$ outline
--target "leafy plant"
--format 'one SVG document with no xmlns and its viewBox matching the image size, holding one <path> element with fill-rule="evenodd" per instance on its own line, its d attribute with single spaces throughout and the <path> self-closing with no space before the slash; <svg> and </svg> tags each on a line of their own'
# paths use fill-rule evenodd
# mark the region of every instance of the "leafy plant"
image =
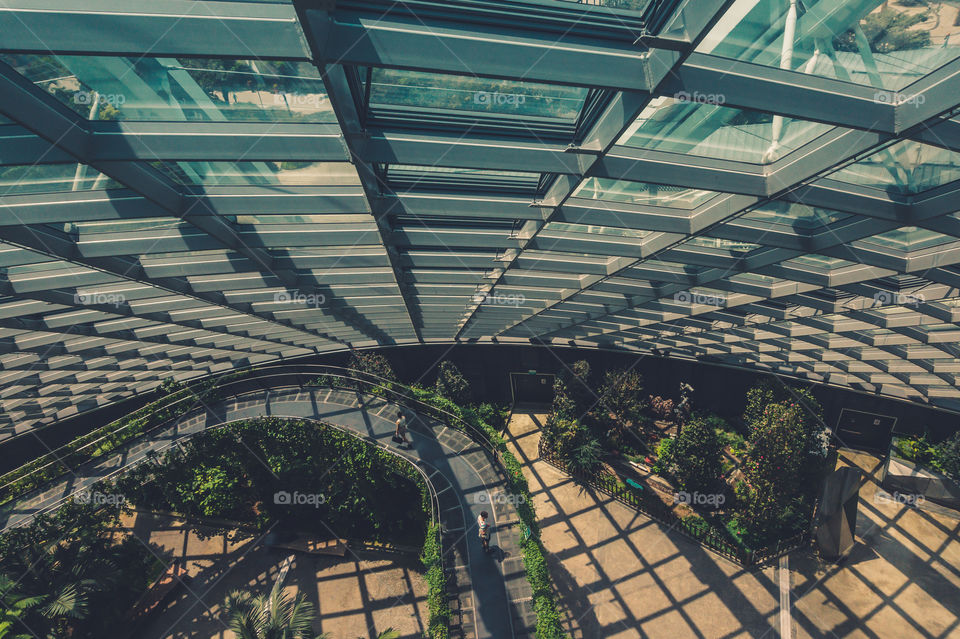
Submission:
<svg viewBox="0 0 960 639">
<path fill-rule="evenodd" d="M 708 492 L 716 488 L 722 472 L 721 463 L 722 445 L 708 419 L 694 417 L 677 436 L 669 448 L 669 455 L 672 461 L 673 473 L 680 489 L 690 492 Z"/>
<path fill-rule="evenodd" d="M 328 639 L 328 635 L 315 633 L 312 628 L 315 618 L 314 606 L 300 592 L 294 597 L 283 593 L 280 581 L 276 581 L 269 594 L 255 596 L 248 591 L 236 590 L 229 593 L 224 603 L 224 611 L 229 621 L 229 626 L 239 639 Z"/>
<path fill-rule="evenodd" d="M 358 351 L 354 350 L 351 354 L 348 368 L 381 378 L 394 383 L 399 381 L 392 367 L 387 359 L 379 353 L 368 351 Z"/>
<path fill-rule="evenodd" d="M 599 441 L 595 439 L 587 439 L 572 449 L 568 462 L 569 468 L 575 473 L 586 474 L 590 474 L 600 465 L 603 455 L 603 449 Z"/>
<path fill-rule="evenodd" d="M 438 375 L 436 382 L 436 392 L 441 395 L 459 404 L 467 404 L 470 400 L 470 391 L 469 384 L 456 365 L 448 360 L 444 360 L 440 365 Z"/>
</svg>

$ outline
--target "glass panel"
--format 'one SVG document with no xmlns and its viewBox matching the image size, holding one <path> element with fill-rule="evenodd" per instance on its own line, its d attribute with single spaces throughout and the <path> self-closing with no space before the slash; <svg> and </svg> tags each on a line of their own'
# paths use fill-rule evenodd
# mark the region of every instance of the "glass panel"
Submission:
<svg viewBox="0 0 960 639">
<path fill-rule="evenodd" d="M 822 208 L 787 202 L 773 202 L 745 214 L 738 219 L 766 222 L 772 224 L 788 225 L 797 229 L 807 230 L 818 229 L 847 218 L 849 214 Z"/>
<path fill-rule="evenodd" d="M 946 236 L 931 230 L 911 226 L 897 229 L 862 240 L 864 242 L 876 245 L 893 248 L 899 250 L 915 250 L 957 241 L 957 238 Z"/>
<path fill-rule="evenodd" d="M 642 12 L 653 0 L 563 0 L 566 1 L 588 5 L 598 5 L 613 9 L 621 9 Z"/>
<path fill-rule="evenodd" d="M 545 231 L 563 231 L 573 233 L 606 235 L 619 237 L 638 238 L 643 238 L 655 233 L 652 231 L 647 231 L 635 229 L 610 227 L 604 226 L 582 224 L 561 222 L 549 222 L 543 226 Z"/>
<path fill-rule="evenodd" d="M 622 137 L 619 143 L 629 146 L 761 164 L 773 162 L 831 129 L 830 125 L 809 122 L 748 110 L 735 109 L 698 101 L 698 94 L 680 100 L 666 97 L 655 98 Z M 716 100 L 720 98 L 708 96 L 704 99 Z"/>
<path fill-rule="evenodd" d="M 92 120 L 217 121 L 269 121 L 336 122 L 317 69 L 308 62 L 216 59 L 141 58 L 2 54 L 0 58 L 82 116 Z"/>
<path fill-rule="evenodd" d="M 575 197 L 676 208 L 693 209 L 715 196 L 717 192 L 681 187 L 594 177 L 584 180 L 574 193 Z"/>
<path fill-rule="evenodd" d="M 232 185 L 283 185 L 287 186 L 302 185 L 360 185 L 359 178 L 353 164 L 342 162 L 268 162 L 157 162 L 152 164 L 176 182 L 185 185 L 223 186 Z"/>
<path fill-rule="evenodd" d="M 539 187 L 541 176 L 537 173 L 481 169 L 403 165 L 388 165 L 385 169 L 387 182 L 398 189 L 421 188 L 490 187 L 519 189 L 531 191 L 536 191 Z"/>
<path fill-rule="evenodd" d="M 761 247 L 760 245 L 741 241 L 718 238 L 714 238 L 702 236 L 698 236 L 689 239 L 686 244 L 694 246 L 706 247 L 720 249 L 730 251 L 736 253 L 747 253 Z"/>
<path fill-rule="evenodd" d="M 798 256 L 782 263 L 784 266 L 791 267 L 789 266 L 807 268 L 811 267 L 823 270 L 832 270 L 854 265 L 855 263 L 847 260 L 815 254 L 804 255 Z"/>
<path fill-rule="evenodd" d="M 902 89 L 959 56 L 960 29 L 955 4 L 944 2 L 869 0 L 738 0 L 718 22 L 698 47 L 699 52 L 891 90 Z M 785 42 L 785 33 L 794 35 Z"/>
<path fill-rule="evenodd" d="M 523 116 L 531 116 L 574 121 L 579 115 L 588 91 L 584 88 L 431 73 L 395 69 L 373 68 L 370 73 L 370 93 L 369 104 L 372 109 L 398 106 Z M 366 69 L 360 69 L 361 77 L 366 81 Z"/>
<path fill-rule="evenodd" d="M 25 165 L 0 167 L 0 195 L 12 195 L 123 188 L 121 184 L 85 165 L 79 164 Z"/>
<path fill-rule="evenodd" d="M 828 176 L 831 179 L 876 188 L 890 190 L 903 194 L 915 194 L 960 179 L 960 153 L 955 152 L 909 140 L 903 140 L 892 145 Z"/>
</svg>

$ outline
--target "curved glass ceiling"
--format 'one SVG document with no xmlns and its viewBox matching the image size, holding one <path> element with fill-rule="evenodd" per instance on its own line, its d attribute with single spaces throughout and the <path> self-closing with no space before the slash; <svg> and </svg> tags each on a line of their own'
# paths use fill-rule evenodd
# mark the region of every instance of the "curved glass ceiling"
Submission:
<svg viewBox="0 0 960 639">
<path fill-rule="evenodd" d="M 1 441 L 70 414 L 151 390 L 167 378 L 185 380 L 239 367 L 355 349 L 426 344 L 538 342 L 703 358 L 960 409 L 956 364 L 960 254 L 959 4 L 952 2 L 854 0 L 602 1 L 337 3 L 322 14 L 299 3 L 197 0 L 175 7 L 70 13 L 25 0 L 6 0 L 5 20 L 29 15 L 29 28 L 0 31 L 0 287 Z M 118 19 L 130 26 L 117 38 L 108 32 Z"/>
</svg>

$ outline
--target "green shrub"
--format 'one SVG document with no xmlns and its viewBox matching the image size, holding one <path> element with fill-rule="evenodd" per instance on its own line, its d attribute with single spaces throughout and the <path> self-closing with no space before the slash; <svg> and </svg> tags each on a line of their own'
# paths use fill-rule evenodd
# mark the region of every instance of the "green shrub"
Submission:
<svg viewBox="0 0 960 639">
<path fill-rule="evenodd" d="M 440 365 L 435 387 L 437 393 L 461 405 L 466 405 L 470 400 L 470 391 L 469 384 L 456 365 L 445 359 Z"/>
<path fill-rule="evenodd" d="M 446 584 L 446 578 L 443 572 L 441 557 L 440 527 L 438 523 L 431 523 L 428 528 L 420 558 L 426 570 L 425 579 L 428 585 L 428 595 L 427 602 L 429 614 L 428 629 L 428 639 L 447 639 L 449 635 L 449 629 L 451 614 L 447 599 Z"/>
</svg>

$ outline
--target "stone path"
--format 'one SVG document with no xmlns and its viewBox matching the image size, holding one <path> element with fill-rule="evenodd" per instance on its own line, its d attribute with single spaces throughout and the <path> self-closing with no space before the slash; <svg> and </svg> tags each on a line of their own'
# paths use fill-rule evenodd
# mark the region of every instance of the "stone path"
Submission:
<svg viewBox="0 0 960 639">
<path fill-rule="evenodd" d="M 749 638 L 775 639 L 779 636 L 780 596 L 775 567 L 749 571 L 697 545 L 684 536 L 597 491 L 577 485 L 571 478 L 540 459 L 537 447 L 546 415 L 542 409 L 514 409 L 506 436 L 527 477 L 539 519 L 564 626 L 574 639 L 718 639 Z"/>
<path fill-rule="evenodd" d="M 519 545 L 521 532 L 515 507 L 506 496 L 506 477 L 487 451 L 462 432 L 374 396 L 334 389 L 293 387 L 250 392 L 184 415 L 173 425 L 129 445 L 115 454 L 80 467 L 75 475 L 0 512 L 0 524 L 4 528 L 22 524 L 40 512 L 56 508 L 61 502 L 87 490 L 94 482 L 121 473 L 143 460 L 149 451 L 160 452 L 204 430 L 235 420 L 266 416 L 316 419 L 338 426 L 382 446 L 389 446 L 397 414 L 402 410 L 408 415 L 411 450 L 391 449 L 424 469 L 440 500 L 445 569 L 450 573 L 454 613 L 454 635 L 479 639 L 512 637 L 523 638 L 533 637 L 535 618 Z M 491 553 L 484 554 L 477 538 L 476 519 L 482 509 L 492 513 Z"/>
</svg>

